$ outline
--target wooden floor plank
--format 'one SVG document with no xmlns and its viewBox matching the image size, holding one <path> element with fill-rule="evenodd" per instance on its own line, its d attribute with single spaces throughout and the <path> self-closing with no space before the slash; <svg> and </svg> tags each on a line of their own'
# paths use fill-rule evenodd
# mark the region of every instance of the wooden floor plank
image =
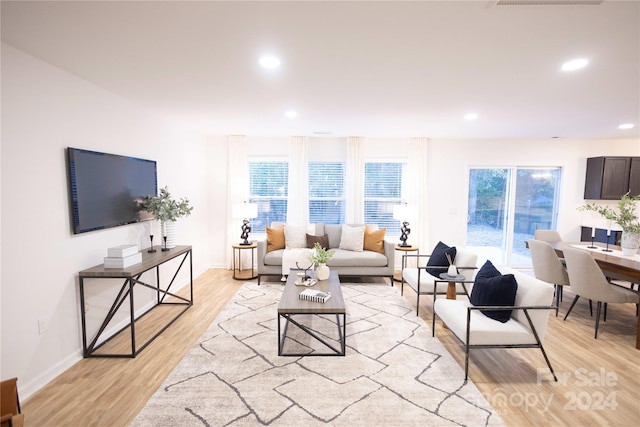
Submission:
<svg viewBox="0 0 640 427">
<path fill-rule="evenodd" d="M 565 322 L 563 318 L 574 296 L 567 288 L 560 306 L 559 318 L 553 312 L 549 318 L 548 328 L 543 344 L 559 380 L 555 383 L 539 349 L 502 349 L 472 350 L 470 354 L 469 377 L 509 426 L 550 425 L 558 426 L 593 425 L 636 426 L 640 417 L 640 407 L 637 402 L 640 395 L 640 351 L 635 349 L 636 309 L 634 304 L 610 304 L 606 323 L 601 322 L 598 340 L 594 339 L 594 317 L 589 316 L 588 301 L 580 301 Z M 464 368 L 464 348 L 451 331 L 442 327 L 441 322 L 436 321 L 436 335 L 460 365 Z M 432 300 L 428 297 L 423 304 L 421 297 L 420 316 L 431 323 Z M 405 297 L 416 299 L 410 288 L 405 287 Z"/>
<path fill-rule="evenodd" d="M 606 322 L 602 323 L 598 339 L 593 339 L 594 321 L 589 315 L 588 303 L 580 301 L 566 321 L 561 320 L 573 296 L 567 288 L 558 319 L 552 313 L 544 346 L 561 381 L 554 384 L 539 349 L 496 349 L 472 351 L 469 377 L 509 426 L 550 425 L 558 426 L 595 425 L 635 426 L 640 418 L 640 351 L 635 349 L 636 318 L 634 305 L 610 305 Z M 134 359 L 83 359 L 22 403 L 26 426 L 126 426 L 132 421 L 151 396 L 244 282 L 233 280 L 231 270 L 211 269 L 194 280 L 194 305 L 170 327 Z M 464 368 L 464 350 L 452 334 L 437 323 L 436 334 L 460 366 Z M 431 325 L 431 299 L 422 297 L 420 307 L 420 316 Z M 415 295 L 409 287 L 405 287 L 405 298 L 415 306 Z"/>
</svg>

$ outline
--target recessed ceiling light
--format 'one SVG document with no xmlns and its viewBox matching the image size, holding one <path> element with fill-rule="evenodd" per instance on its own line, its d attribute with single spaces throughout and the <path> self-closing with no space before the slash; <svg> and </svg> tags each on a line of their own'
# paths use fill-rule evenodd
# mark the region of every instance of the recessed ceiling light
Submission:
<svg viewBox="0 0 640 427">
<path fill-rule="evenodd" d="M 624 130 L 628 129 L 632 129 L 634 126 L 634 124 L 628 123 L 624 124 L 622 124 L 618 126 L 618 128 Z"/>
<path fill-rule="evenodd" d="M 583 58 L 578 58 L 580 59 L 575 59 L 564 63 L 561 67 L 563 71 L 574 71 L 583 68 L 587 65 L 589 61 L 588 60 Z"/>
<path fill-rule="evenodd" d="M 259 64 L 262 68 L 269 69 L 274 69 L 279 67 L 280 65 L 280 61 L 277 57 L 271 56 L 264 56 L 259 59 Z"/>
<path fill-rule="evenodd" d="M 476 113 L 467 113 L 469 114 L 465 114 L 464 119 L 467 120 L 476 120 L 478 118 L 478 114 Z"/>
<path fill-rule="evenodd" d="M 286 117 L 292 119 L 292 118 L 296 118 L 298 114 L 296 111 L 287 111 L 285 114 Z"/>
</svg>

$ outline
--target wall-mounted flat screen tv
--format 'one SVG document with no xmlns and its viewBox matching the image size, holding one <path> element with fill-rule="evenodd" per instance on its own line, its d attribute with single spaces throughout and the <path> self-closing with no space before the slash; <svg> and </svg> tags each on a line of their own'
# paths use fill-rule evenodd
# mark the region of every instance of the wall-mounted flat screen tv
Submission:
<svg viewBox="0 0 640 427">
<path fill-rule="evenodd" d="M 72 231 L 76 234 L 129 224 L 154 218 L 150 214 L 140 209 L 140 204 L 145 196 L 157 196 L 157 166 L 155 161 L 68 147 L 67 152 L 67 162 L 72 218 Z"/>
</svg>

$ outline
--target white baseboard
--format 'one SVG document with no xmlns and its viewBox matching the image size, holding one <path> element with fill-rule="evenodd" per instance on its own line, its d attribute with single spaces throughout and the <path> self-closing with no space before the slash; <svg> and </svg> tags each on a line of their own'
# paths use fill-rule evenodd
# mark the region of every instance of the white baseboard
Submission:
<svg viewBox="0 0 640 427">
<path fill-rule="evenodd" d="M 70 368 L 82 359 L 82 350 L 80 348 L 72 354 L 68 356 L 37 376 L 33 379 L 25 383 L 21 382 L 18 383 L 20 400 L 23 401 L 30 397 L 33 394 L 38 391 L 65 371 Z"/>
</svg>

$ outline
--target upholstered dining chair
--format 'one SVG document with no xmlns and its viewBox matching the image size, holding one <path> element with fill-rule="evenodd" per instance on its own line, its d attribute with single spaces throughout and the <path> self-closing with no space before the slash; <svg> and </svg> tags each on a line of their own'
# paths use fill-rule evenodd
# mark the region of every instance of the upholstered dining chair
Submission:
<svg viewBox="0 0 640 427">
<path fill-rule="evenodd" d="M 559 242 L 563 240 L 562 239 L 558 231 L 554 230 L 544 229 L 538 229 L 534 231 L 534 239 L 544 241 L 551 243 Z"/>
<path fill-rule="evenodd" d="M 545 282 L 553 284 L 555 289 L 556 318 L 558 315 L 559 306 L 563 291 L 563 287 L 570 285 L 569 278 L 566 270 L 560 259 L 549 242 L 533 239 L 527 241 L 531 254 L 534 273 L 536 278 Z"/>
<path fill-rule="evenodd" d="M 572 248 L 565 248 L 563 251 L 566 262 L 568 274 L 572 290 L 576 295 L 570 307 L 563 320 L 565 321 L 580 297 L 588 298 L 597 302 L 595 325 L 595 333 L 594 337 L 597 339 L 602 302 L 605 304 L 605 321 L 606 319 L 606 304 L 611 303 L 632 303 L 636 304 L 640 303 L 640 293 L 614 285 L 608 282 L 604 274 L 589 252 L 580 249 Z"/>
<path fill-rule="evenodd" d="M 562 242 L 561 236 L 557 230 L 545 229 L 538 229 L 534 231 L 534 238 L 537 240 L 544 241 L 550 243 Z M 562 301 L 562 288 L 560 288 L 560 296 L 559 301 Z M 564 258 L 559 258 L 562 264 L 564 265 Z"/>
</svg>

